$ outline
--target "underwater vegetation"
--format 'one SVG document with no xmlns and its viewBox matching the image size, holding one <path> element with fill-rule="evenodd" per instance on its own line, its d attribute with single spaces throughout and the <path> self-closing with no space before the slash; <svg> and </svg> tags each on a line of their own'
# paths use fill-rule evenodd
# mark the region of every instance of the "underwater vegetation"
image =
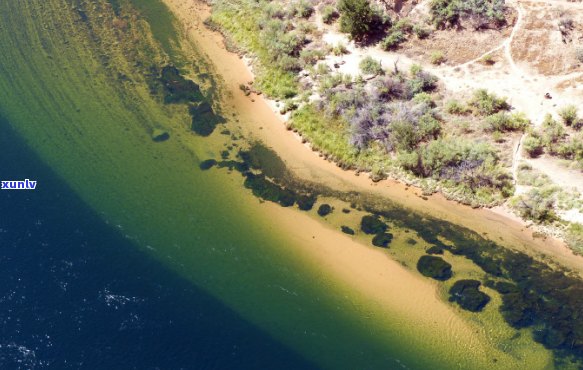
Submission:
<svg viewBox="0 0 583 370">
<path fill-rule="evenodd" d="M 198 103 L 190 105 L 189 109 L 189 113 L 192 117 L 191 128 L 194 132 L 201 136 L 207 136 L 211 135 L 214 131 L 218 124 L 225 122 L 225 120 L 214 112 L 212 107 L 207 101 L 203 101 Z"/>
<path fill-rule="evenodd" d="M 202 94 L 198 85 L 191 80 L 184 78 L 176 67 L 168 65 L 161 69 L 159 80 L 164 90 L 164 103 L 168 104 L 187 103 L 195 103 L 204 100 L 204 96 Z"/>
<path fill-rule="evenodd" d="M 361 230 L 366 234 L 377 234 L 382 233 L 386 231 L 388 227 L 383 221 L 381 221 L 379 217 L 375 215 L 367 215 L 362 217 L 361 222 Z"/>
<path fill-rule="evenodd" d="M 351 228 L 347 226 L 343 225 L 342 227 L 341 225 L 341 231 L 346 234 L 351 235 L 355 235 L 355 231 Z"/>
<path fill-rule="evenodd" d="M 479 312 L 485 307 L 490 300 L 490 297 L 479 289 L 481 282 L 476 280 L 466 279 L 468 280 L 462 280 L 456 281 L 449 291 L 450 297 L 450 302 L 455 302 L 459 304 L 461 308 L 473 312 Z"/>
<path fill-rule="evenodd" d="M 388 246 L 391 242 L 393 238 L 393 234 L 386 232 L 382 232 L 384 233 L 379 233 L 374 236 L 372 240 L 373 245 L 378 247 L 387 248 Z"/>
<path fill-rule="evenodd" d="M 373 196 L 364 196 L 360 193 L 345 193 L 308 183 L 297 184 L 290 180 L 289 175 L 281 166 L 285 166 L 281 160 L 272 158 L 252 159 L 251 152 L 257 152 L 252 149 L 238 154 L 244 161 L 224 161 L 217 163 L 217 167 L 235 169 L 246 177 L 245 184 L 258 197 L 287 206 L 292 205 L 305 195 L 315 202 L 318 196 L 331 196 L 348 202 L 370 213 L 362 217 L 359 227 L 364 234 L 373 235 L 380 246 L 391 243 L 387 224 L 415 232 L 419 238 L 431 246 L 426 251 L 429 255 L 422 256 L 417 262 L 417 269 L 425 276 L 442 281 L 453 277 L 452 265 L 437 256 L 447 252 L 467 258 L 483 270 L 486 277 L 484 284 L 500 293 L 502 300 L 500 311 L 505 321 L 513 328 L 532 328 L 534 340 L 555 351 L 555 360 L 566 359 L 583 360 L 583 314 L 579 314 L 583 301 L 583 283 L 579 277 L 557 267 L 550 266 L 524 253 L 504 247 L 467 228 L 432 217 L 427 217 Z M 478 288 L 482 285 L 478 280 L 467 281 L 461 280 L 452 287 L 450 299 L 464 309 L 478 313 L 491 299 Z M 277 176 L 272 178 L 262 174 L 266 163 L 275 164 Z M 263 148 L 261 156 L 278 158 L 276 154 Z M 353 229 L 345 225 L 341 230 L 352 236 Z M 274 173 L 272 168 L 266 168 L 266 172 Z"/>
<path fill-rule="evenodd" d="M 414 230 L 420 238 L 426 242 L 453 254 L 466 257 L 482 269 L 489 279 L 486 286 L 491 287 L 501 294 L 503 302 L 499 310 L 506 322 L 513 328 L 533 328 L 533 339 L 549 349 L 554 349 L 556 360 L 565 359 L 581 361 L 583 357 L 583 314 L 580 314 L 583 303 L 583 283 L 580 277 L 561 268 L 548 265 L 524 253 L 506 248 L 490 240 L 485 239 L 477 233 L 464 227 L 431 217 L 420 217 L 404 209 L 385 207 L 381 210 L 369 206 L 368 211 L 381 215 L 396 225 Z"/>
<path fill-rule="evenodd" d="M 318 215 L 322 217 L 324 217 L 331 213 L 332 213 L 333 208 L 328 204 L 324 204 L 320 205 L 317 211 Z"/>
<path fill-rule="evenodd" d="M 417 265 L 417 269 L 423 276 L 430 277 L 436 280 L 444 281 L 449 279 L 452 275 L 452 265 L 445 261 L 440 257 L 424 255 L 418 261 Z"/>
<path fill-rule="evenodd" d="M 166 65 L 159 70 L 155 67 L 152 67 L 148 76 L 146 76 L 150 87 L 150 92 L 154 95 L 161 95 L 164 104 L 184 104 L 188 105 L 188 111 L 191 117 L 191 130 L 197 134 L 204 137 L 211 135 L 219 124 L 226 122 L 224 118 L 215 112 L 208 98 L 204 96 L 198 84 L 191 80 L 186 78 L 180 73 L 179 69 L 172 65 Z"/>
</svg>

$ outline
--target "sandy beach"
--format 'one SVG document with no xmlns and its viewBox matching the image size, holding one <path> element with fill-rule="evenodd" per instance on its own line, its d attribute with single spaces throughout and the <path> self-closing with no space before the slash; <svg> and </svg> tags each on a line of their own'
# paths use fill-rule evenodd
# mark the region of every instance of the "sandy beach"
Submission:
<svg viewBox="0 0 583 370">
<path fill-rule="evenodd" d="M 211 60 L 218 76 L 222 79 L 225 89 L 228 93 L 226 99 L 228 106 L 235 108 L 240 121 L 241 129 L 247 134 L 262 140 L 275 150 L 293 172 L 300 178 L 324 184 L 338 190 L 361 191 L 385 197 L 414 211 L 420 212 L 465 226 L 495 241 L 502 242 L 506 246 L 531 253 L 542 254 L 568 268 L 576 270 L 583 275 L 583 257 L 575 255 L 562 241 L 551 237 L 536 237 L 537 233 L 529 227 L 527 223 L 506 209 L 499 207 L 492 209 L 475 209 L 447 199 L 439 193 L 429 196 L 427 200 L 421 198 L 421 190 L 390 179 L 375 183 L 365 175 L 358 176 L 354 171 L 343 170 L 311 150 L 308 144 L 304 144 L 299 136 L 286 129 L 283 115 L 275 112 L 274 102 L 259 95 L 245 96 L 238 86 L 253 80 L 253 73 L 248 63 L 238 55 L 227 51 L 222 34 L 210 30 L 202 23 L 210 14 L 210 7 L 195 0 L 165 0 L 179 19 L 184 30 L 190 38 L 196 42 L 197 48 Z"/>
</svg>

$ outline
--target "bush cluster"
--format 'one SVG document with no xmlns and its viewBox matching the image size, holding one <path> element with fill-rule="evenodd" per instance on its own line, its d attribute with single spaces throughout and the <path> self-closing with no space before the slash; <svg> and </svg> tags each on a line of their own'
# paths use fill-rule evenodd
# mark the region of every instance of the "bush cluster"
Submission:
<svg viewBox="0 0 583 370">
<path fill-rule="evenodd" d="M 476 30 L 484 28 L 490 25 L 501 26 L 505 21 L 504 11 L 505 9 L 505 0 L 432 0 L 430 4 L 430 12 L 432 20 L 437 27 L 443 28 L 459 26 L 462 20 L 468 20 Z"/>
<path fill-rule="evenodd" d="M 342 32 L 349 33 L 352 38 L 357 41 L 363 41 L 377 33 L 381 32 L 385 26 L 391 22 L 382 16 L 380 11 L 373 8 L 368 0 L 339 0 L 338 4 L 338 8 L 340 15 L 340 29 Z"/>
</svg>

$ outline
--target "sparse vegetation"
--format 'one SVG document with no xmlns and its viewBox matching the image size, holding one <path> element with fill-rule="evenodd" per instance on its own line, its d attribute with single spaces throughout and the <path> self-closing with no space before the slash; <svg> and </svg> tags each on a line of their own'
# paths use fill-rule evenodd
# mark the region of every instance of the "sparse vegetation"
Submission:
<svg viewBox="0 0 583 370">
<path fill-rule="evenodd" d="M 441 51 L 433 51 L 430 56 L 430 62 L 435 65 L 439 65 L 445 63 L 446 59 L 444 53 Z"/>
<path fill-rule="evenodd" d="M 348 50 L 345 44 L 341 42 L 339 42 L 333 47 L 332 52 L 335 56 L 338 56 L 348 54 Z"/>
<path fill-rule="evenodd" d="M 541 223 L 549 223 L 557 219 L 557 218 L 554 208 L 555 204 L 555 200 L 554 196 L 557 190 L 557 188 L 551 185 L 548 185 L 540 188 L 533 188 L 527 193 L 519 196 L 512 200 L 511 204 L 523 218 L 532 220 Z"/>
<path fill-rule="evenodd" d="M 448 101 L 447 101 L 445 105 L 445 111 L 450 114 L 461 115 L 468 113 L 470 109 L 458 101 L 453 99 Z"/>
<path fill-rule="evenodd" d="M 424 39 L 430 36 L 431 35 L 431 31 L 427 28 L 418 24 L 415 24 L 412 29 L 412 31 L 416 36 L 419 39 Z"/>
<path fill-rule="evenodd" d="M 486 65 L 493 65 L 496 63 L 492 55 L 490 54 L 486 54 L 481 58 L 480 62 Z"/>
<path fill-rule="evenodd" d="M 529 126 L 530 122 L 522 112 L 516 113 L 511 114 L 504 111 L 500 111 L 486 118 L 487 128 L 489 131 L 500 132 L 514 131 L 525 130 Z"/>
<path fill-rule="evenodd" d="M 322 8 L 321 12 L 322 20 L 324 23 L 329 24 L 333 23 L 339 16 L 337 9 L 334 6 L 330 5 L 326 5 Z"/>
<path fill-rule="evenodd" d="M 430 4 L 430 13 L 434 23 L 437 27 L 442 28 L 457 26 L 463 21 L 468 21 L 475 30 L 485 28 L 490 25 L 499 26 L 505 23 L 504 8 L 505 0 L 432 0 Z"/>
<path fill-rule="evenodd" d="M 568 105 L 563 107 L 559 110 L 559 114 L 562 119 L 564 124 L 567 126 L 571 126 L 576 123 L 577 123 L 579 119 L 578 116 L 578 110 L 576 106 L 574 105 Z"/>
<path fill-rule="evenodd" d="M 405 35 L 402 31 L 398 30 L 395 30 L 391 32 L 381 41 L 381 46 L 383 49 L 388 51 L 396 49 L 400 44 L 406 40 L 406 36 Z"/>
<path fill-rule="evenodd" d="M 486 116 L 494 114 L 504 110 L 509 110 L 511 106 L 507 103 L 505 98 L 501 98 L 497 96 L 493 93 L 488 93 L 488 91 L 484 89 L 479 89 L 474 92 L 473 98 L 469 101 L 468 105 L 474 109 L 475 113 L 481 115 Z"/>
<path fill-rule="evenodd" d="M 525 151 L 532 159 L 542 154 L 544 146 L 542 140 L 538 134 L 531 133 L 524 139 L 522 144 Z"/>
<path fill-rule="evenodd" d="M 360 69 L 364 74 L 369 75 L 380 75 L 384 73 L 381 63 L 373 58 L 369 56 L 367 56 L 360 61 L 359 66 Z"/>
</svg>

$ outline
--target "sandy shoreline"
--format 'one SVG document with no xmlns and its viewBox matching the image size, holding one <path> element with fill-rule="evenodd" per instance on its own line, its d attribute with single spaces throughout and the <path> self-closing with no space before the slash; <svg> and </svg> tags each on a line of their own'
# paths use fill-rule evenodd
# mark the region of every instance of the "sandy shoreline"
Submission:
<svg viewBox="0 0 583 370">
<path fill-rule="evenodd" d="M 498 207 L 494 209 L 475 209 L 447 199 L 439 193 L 429 196 L 428 200 L 421 199 L 421 190 L 393 180 L 384 180 L 374 184 L 367 176 L 357 176 L 355 172 L 343 170 L 321 157 L 302 142 L 300 137 L 286 129 L 283 116 L 274 111 L 275 107 L 272 101 L 253 94 L 247 98 L 239 89 L 239 85 L 253 80 L 253 74 L 248 64 L 236 54 L 226 51 L 221 34 L 207 29 L 202 23 L 210 14 L 209 7 L 194 0 L 165 0 L 181 20 L 184 29 L 196 42 L 200 50 L 212 60 L 217 73 L 223 80 L 224 85 L 229 93 L 228 102 L 237 112 L 240 117 L 241 130 L 269 144 L 281 157 L 298 177 L 324 184 L 339 190 L 357 190 L 382 196 L 413 210 L 465 226 L 486 236 L 495 241 L 503 241 L 505 245 L 524 251 L 545 254 L 566 267 L 576 270 L 583 275 L 583 257 L 574 255 L 563 241 L 551 237 L 541 238 L 522 220 L 504 208 Z"/>
<path fill-rule="evenodd" d="M 462 362 L 492 366 L 491 357 L 498 357 L 500 368 L 516 361 L 513 355 L 499 350 L 492 341 L 492 327 L 473 324 L 440 297 L 437 283 L 412 272 L 388 256 L 384 251 L 367 246 L 306 214 L 283 208 L 267 201 L 261 205 L 270 224 L 277 225 L 277 233 L 285 236 L 290 253 L 296 254 L 332 284 L 344 286 L 355 298 L 375 307 L 379 314 L 389 317 L 394 329 L 403 334 L 403 341 L 413 347 L 422 343 L 439 352 L 438 348 L 443 348 L 448 356 L 460 357 L 472 353 Z M 238 55 L 226 51 L 221 34 L 206 29 L 202 22 L 211 14 L 209 7 L 194 0 L 164 0 L 179 21 L 186 34 L 194 43 L 197 51 L 208 57 L 216 74 L 222 81 L 223 102 L 229 114 L 234 113 L 245 136 L 262 140 L 275 150 L 298 177 L 326 185 L 334 189 L 347 191 L 354 190 L 382 196 L 413 210 L 451 221 L 514 243 L 524 250 L 533 238 L 516 221 L 510 229 L 502 231 L 500 226 L 514 222 L 492 211 L 472 209 L 447 200 L 438 194 L 422 200 L 420 190 L 389 180 L 373 183 L 367 176 L 357 176 L 351 171 L 345 171 L 320 157 L 302 142 L 300 138 L 286 129 L 282 119 L 262 96 L 245 96 L 239 89 L 239 84 L 251 81 L 253 76 L 248 66 Z M 557 243 L 547 249 L 558 257 L 563 250 L 565 261 L 577 261 L 574 266 L 583 270 L 583 260 L 573 259 L 569 251 Z M 548 360 L 544 353 L 521 358 L 536 369 Z M 545 242 L 535 241 L 541 250 L 548 246 Z M 414 338 L 414 334 L 427 333 L 427 338 Z"/>
</svg>

